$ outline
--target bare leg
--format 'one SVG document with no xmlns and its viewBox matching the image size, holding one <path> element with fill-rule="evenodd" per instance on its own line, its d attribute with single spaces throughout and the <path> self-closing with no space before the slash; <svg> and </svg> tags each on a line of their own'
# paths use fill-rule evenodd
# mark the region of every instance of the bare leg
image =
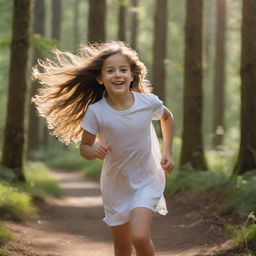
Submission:
<svg viewBox="0 0 256 256">
<path fill-rule="evenodd" d="M 130 223 L 128 222 L 122 225 L 112 227 L 112 234 L 114 245 L 115 256 L 131 256 L 132 250 L 132 245 L 130 231 Z"/>
<path fill-rule="evenodd" d="M 147 208 L 139 207 L 132 210 L 131 215 L 130 225 L 131 227 L 131 234 L 132 242 L 136 250 L 136 255 L 139 256 L 153 256 L 155 255 L 154 251 L 154 247 L 151 238 L 150 232 L 153 212 L 149 209 Z"/>
</svg>

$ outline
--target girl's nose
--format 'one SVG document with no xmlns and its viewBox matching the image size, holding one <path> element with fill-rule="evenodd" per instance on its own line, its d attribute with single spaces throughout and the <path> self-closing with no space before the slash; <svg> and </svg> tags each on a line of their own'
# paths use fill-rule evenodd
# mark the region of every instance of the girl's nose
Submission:
<svg viewBox="0 0 256 256">
<path fill-rule="evenodd" d="M 117 77 L 121 76 L 121 72 L 118 70 L 116 70 L 115 75 Z"/>
</svg>

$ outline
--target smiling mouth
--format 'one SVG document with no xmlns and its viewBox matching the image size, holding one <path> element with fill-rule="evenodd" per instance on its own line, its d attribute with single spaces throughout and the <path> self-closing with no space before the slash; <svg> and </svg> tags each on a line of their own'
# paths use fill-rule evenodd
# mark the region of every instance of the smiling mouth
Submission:
<svg viewBox="0 0 256 256">
<path fill-rule="evenodd" d="M 120 86 L 124 84 L 124 82 L 120 81 L 116 82 L 111 83 L 115 86 Z"/>
</svg>

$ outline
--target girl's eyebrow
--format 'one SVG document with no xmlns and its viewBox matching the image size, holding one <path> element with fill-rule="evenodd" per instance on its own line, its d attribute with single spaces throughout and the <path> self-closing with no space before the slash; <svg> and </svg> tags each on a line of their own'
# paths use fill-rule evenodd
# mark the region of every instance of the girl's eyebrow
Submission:
<svg viewBox="0 0 256 256">
<path fill-rule="evenodd" d="M 115 66 L 109 65 L 103 68 L 106 68 L 104 69 L 109 68 L 115 68 Z M 121 68 L 124 67 L 129 67 L 129 65 L 125 64 L 124 64 L 120 66 Z"/>
</svg>

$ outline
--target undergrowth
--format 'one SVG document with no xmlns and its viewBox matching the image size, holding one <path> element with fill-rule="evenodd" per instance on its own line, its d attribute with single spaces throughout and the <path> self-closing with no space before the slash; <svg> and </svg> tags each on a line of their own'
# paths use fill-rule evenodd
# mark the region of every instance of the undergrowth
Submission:
<svg viewBox="0 0 256 256">
<path fill-rule="evenodd" d="M 53 144 L 46 152 L 42 149 L 38 151 L 34 154 L 34 157 L 39 160 L 42 161 L 52 168 L 60 168 L 65 169 L 71 171 L 78 171 L 84 173 L 88 177 L 95 180 L 99 180 L 102 166 L 102 161 L 98 159 L 89 161 L 83 158 L 80 154 L 79 149 L 73 146 L 68 146 L 60 144 Z"/>
<path fill-rule="evenodd" d="M 9 230 L 6 226 L 7 225 L 3 222 L 0 222 L 0 246 L 2 246 L 6 244 L 10 241 L 14 240 L 14 236 Z"/>
<path fill-rule="evenodd" d="M 37 199 L 46 200 L 48 196 L 60 196 L 62 192 L 58 185 L 57 181 L 53 180 L 50 175 L 49 169 L 43 164 L 38 162 L 33 163 L 28 163 L 25 169 L 26 183 L 18 182 L 12 182 L 11 177 L 12 176 L 7 173 L 11 173 L 11 170 L 0 166 L 0 208 L 1 215 L 6 218 L 12 218 L 17 220 L 21 220 L 29 218 L 37 218 L 37 212 L 36 208 L 33 203 L 33 199 Z"/>
<path fill-rule="evenodd" d="M 186 169 L 181 170 L 177 169 L 171 174 L 167 174 L 166 177 L 167 184 L 166 185 L 165 193 L 167 197 L 174 195 L 176 192 L 185 190 L 196 191 L 210 191 L 216 193 L 223 201 L 222 207 L 230 209 L 242 219 L 245 219 L 244 224 L 235 226 L 228 225 L 227 230 L 229 231 L 234 242 L 234 248 L 222 253 L 215 255 L 232 255 L 249 256 L 256 255 L 256 224 L 255 220 L 256 204 L 256 170 L 253 170 L 242 175 L 234 175 L 233 173 L 234 163 L 236 162 L 238 146 L 234 139 L 235 135 L 231 133 L 230 140 L 226 139 L 226 144 L 219 149 L 221 150 L 207 150 L 206 155 L 207 161 L 209 165 L 209 170 L 196 171 L 188 165 Z"/>
<path fill-rule="evenodd" d="M 243 247 L 248 251 L 253 250 L 256 254 L 256 218 L 254 213 L 253 212 L 249 214 L 244 224 L 238 227 L 230 226 L 232 225 L 227 226 L 227 228 L 232 234 L 233 239 L 235 246 L 240 247 L 242 246 Z"/>
</svg>

